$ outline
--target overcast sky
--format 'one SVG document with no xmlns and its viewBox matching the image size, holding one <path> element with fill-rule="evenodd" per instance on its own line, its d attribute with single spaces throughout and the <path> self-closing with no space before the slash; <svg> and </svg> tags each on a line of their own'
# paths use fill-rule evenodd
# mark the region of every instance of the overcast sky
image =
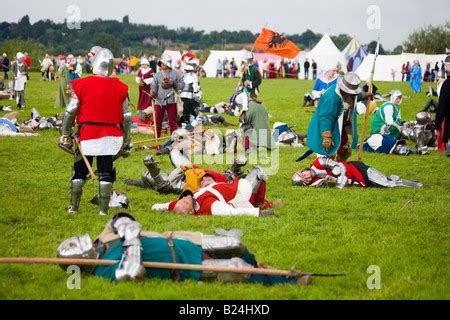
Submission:
<svg viewBox="0 0 450 320">
<path fill-rule="evenodd" d="M 290 0 L 172 0 L 168 1 L 158 0 L 109 1 L 103 0 L 62 0 L 45 2 L 32 0 L 2 0 L 2 11 L 0 15 L 0 21 L 17 22 L 22 16 L 29 14 L 32 23 L 42 19 L 50 19 L 56 22 L 61 22 L 72 14 L 66 12 L 70 5 L 79 6 L 81 21 L 89 21 L 97 18 L 122 20 L 123 16 L 129 15 L 131 23 L 164 24 L 170 28 L 191 27 L 197 30 L 213 31 L 230 30 L 249 30 L 257 33 L 267 23 L 269 28 L 285 34 L 301 33 L 307 29 L 322 33 L 329 32 L 332 36 L 343 32 L 356 37 L 364 44 L 380 36 L 383 46 L 387 49 L 392 49 L 406 40 L 410 32 L 430 24 L 442 24 L 450 19 L 450 0 L 313 0 L 300 1 Z"/>
</svg>

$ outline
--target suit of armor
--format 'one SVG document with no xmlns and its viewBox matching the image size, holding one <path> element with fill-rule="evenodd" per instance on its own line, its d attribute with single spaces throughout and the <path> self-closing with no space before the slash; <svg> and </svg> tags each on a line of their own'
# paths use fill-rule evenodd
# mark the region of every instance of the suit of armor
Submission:
<svg viewBox="0 0 450 320">
<path fill-rule="evenodd" d="M 106 278 L 112 281 L 141 280 L 149 278 L 171 279 L 175 281 L 182 280 L 210 281 L 215 280 L 232 283 L 241 282 L 259 283 L 268 285 L 281 284 L 295 284 L 299 280 L 294 277 L 268 276 L 231 273 L 221 273 L 214 271 L 183 271 L 152 269 L 145 269 L 142 262 L 161 262 L 191 264 L 195 264 L 207 266 L 245 268 L 258 268 L 259 266 L 255 258 L 248 250 L 240 238 L 244 234 L 239 230 L 226 231 L 219 228 L 214 235 L 209 235 L 198 232 L 172 231 L 161 233 L 142 231 L 142 225 L 127 213 L 120 213 L 107 223 L 104 230 L 93 243 L 88 235 L 71 238 L 63 241 L 56 251 L 59 258 L 74 259 L 91 259 L 120 260 L 119 264 L 111 266 L 86 267 L 82 265 L 82 271 Z"/>
<path fill-rule="evenodd" d="M 131 148 L 131 112 L 127 97 L 128 87 L 117 79 L 110 77 L 114 62 L 112 53 L 107 49 L 101 49 L 95 57 L 94 62 L 94 76 L 77 80 L 73 82 L 74 93 L 70 102 L 66 109 L 62 129 L 60 146 L 65 150 L 71 151 L 73 145 L 72 138 L 72 128 L 76 121 L 80 127 L 79 138 L 80 149 L 75 153 L 74 170 L 71 180 L 71 202 L 68 212 L 72 214 L 78 212 L 84 184 L 89 172 L 86 164 L 82 158 L 81 153 L 87 158 L 91 165 L 96 156 L 99 175 L 99 195 L 100 215 L 107 215 L 113 184 L 116 178 L 113 163 L 115 157 L 129 155 Z"/>
</svg>

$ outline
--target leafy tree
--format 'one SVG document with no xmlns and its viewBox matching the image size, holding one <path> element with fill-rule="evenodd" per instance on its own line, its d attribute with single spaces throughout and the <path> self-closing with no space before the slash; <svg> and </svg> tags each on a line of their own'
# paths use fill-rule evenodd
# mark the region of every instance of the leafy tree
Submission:
<svg viewBox="0 0 450 320">
<path fill-rule="evenodd" d="M 450 43 L 450 20 L 446 24 L 439 26 L 428 26 L 419 30 L 413 32 L 409 35 L 408 40 L 404 42 L 404 47 L 407 52 L 415 52 L 431 54 L 441 54 L 445 53 L 445 49 Z"/>
<path fill-rule="evenodd" d="M 46 48 L 41 44 L 33 40 L 28 40 L 17 39 L 13 40 L 8 40 L 3 43 L 0 47 L 0 52 L 6 53 L 11 59 L 16 56 L 16 53 L 20 51 L 24 53 L 27 52 L 32 60 L 33 67 L 36 68 L 38 64 L 39 59 L 41 59 L 45 56 L 46 52 Z"/>
<path fill-rule="evenodd" d="M 346 34 L 340 34 L 337 36 L 331 36 L 331 38 L 340 51 L 344 50 L 345 48 L 352 39 L 353 38 Z"/>
<path fill-rule="evenodd" d="M 374 54 L 376 50 L 377 45 L 377 41 L 373 41 L 366 45 L 365 48 L 368 53 Z M 380 44 L 379 54 L 382 55 L 386 54 L 386 53 L 381 43 Z"/>
</svg>

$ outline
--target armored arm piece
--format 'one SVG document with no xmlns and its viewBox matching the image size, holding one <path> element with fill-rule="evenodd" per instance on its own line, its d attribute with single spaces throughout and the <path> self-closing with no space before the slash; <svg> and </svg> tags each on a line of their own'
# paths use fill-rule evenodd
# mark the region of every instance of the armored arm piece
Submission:
<svg viewBox="0 0 450 320">
<path fill-rule="evenodd" d="M 341 189 L 345 187 L 347 183 L 347 179 L 346 175 L 347 171 L 346 167 L 341 163 L 333 160 L 334 159 L 328 158 L 320 158 L 319 161 L 320 165 L 326 169 L 327 169 L 331 170 L 334 176 L 338 176 L 336 184 L 337 188 Z"/>
<path fill-rule="evenodd" d="M 65 110 L 65 113 L 62 126 L 62 136 L 69 136 L 71 135 L 71 131 L 75 121 L 77 114 L 78 116 L 79 110 L 79 102 L 78 98 L 74 93 L 69 103 Z"/>
<path fill-rule="evenodd" d="M 124 242 L 123 245 L 124 251 L 121 263 L 115 274 L 117 281 L 122 281 L 131 279 L 134 280 L 142 280 L 145 276 L 146 272 L 141 260 L 142 250 L 141 242 L 139 238 L 141 230 L 141 224 L 127 217 L 119 217 L 111 223 L 114 230 Z"/>
<path fill-rule="evenodd" d="M 131 143 L 131 133 L 132 117 L 132 113 L 129 104 L 129 102 L 128 97 L 123 103 L 123 120 L 122 124 L 123 136 L 124 139 L 123 144 L 124 148 L 128 148 Z"/>
<path fill-rule="evenodd" d="M 71 139 L 72 128 L 75 122 L 75 120 L 79 112 L 79 101 L 76 95 L 73 94 L 72 98 L 66 108 L 64 118 L 62 123 L 60 143 L 60 147 L 69 152 L 71 152 L 73 146 L 72 137 Z"/>
</svg>

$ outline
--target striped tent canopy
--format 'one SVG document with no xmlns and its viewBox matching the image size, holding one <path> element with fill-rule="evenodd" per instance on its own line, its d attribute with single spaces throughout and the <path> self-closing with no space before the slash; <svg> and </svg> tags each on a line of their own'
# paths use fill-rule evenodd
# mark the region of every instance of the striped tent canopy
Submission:
<svg viewBox="0 0 450 320">
<path fill-rule="evenodd" d="M 348 59 L 347 70 L 350 72 L 355 72 L 362 63 L 366 56 L 367 56 L 367 52 L 364 50 L 362 46 L 360 46 Z"/>
<path fill-rule="evenodd" d="M 350 42 L 342 52 L 342 53 L 347 60 L 357 51 L 359 47 L 361 47 L 360 43 L 359 42 L 356 38 L 353 38 Z"/>
</svg>

